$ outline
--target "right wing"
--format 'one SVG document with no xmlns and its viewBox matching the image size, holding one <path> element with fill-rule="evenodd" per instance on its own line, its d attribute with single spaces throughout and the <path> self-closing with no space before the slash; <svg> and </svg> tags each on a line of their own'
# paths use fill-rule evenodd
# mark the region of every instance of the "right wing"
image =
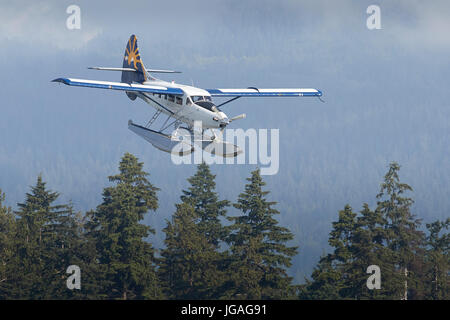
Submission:
<svg viewBox="0 0 450 320">
<path fill-rule="evenodd" d="M 322 96 L 322 92 L 316 89 L 310 88 L 289 88 L 267 89 L 262 89 L 251 87 L 247 88 L 237 89 L 206 89 L 213 97 L 217 96 L 218 97 L 281 97 L 285 96 L 298 97 L 315 96 L 319 97 Z"/>
<path fill-rule="evenodd" d="M 161 86 L 151 85 L 135 84 L 131 84 L 120 82 L 112 82 L 106 81 L 90 80 L 70 78 L 58 78 L 51 81 L 58 82 L 66 84 L 66 85 L 96 88 L 117 90 L 129 92 L 143 92 L 163 94 L 182 95 L 184 94 L 183 90 L 177 88 L 173 88 Z"/>
</svg>

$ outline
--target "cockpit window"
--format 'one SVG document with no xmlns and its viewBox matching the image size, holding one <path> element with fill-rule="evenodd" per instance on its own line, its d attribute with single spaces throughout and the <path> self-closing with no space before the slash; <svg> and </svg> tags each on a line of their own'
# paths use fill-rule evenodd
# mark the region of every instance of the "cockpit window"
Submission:
<svg viewBox="0 0 450 320">
<path fill-rule="evenodd" d="M 203 101 L 205 100 L 196 102 L 196 106 L 197 105 L 206 109 L 211 110 L 209 111 L 214 111 L 213 108 L 217 108 L 213 103 L 209 101 Z"/>
<path fill-rule="evenodd" d="M 198 101 L 212 101 L 211 97 L 209 96 L 191 96 L 191 98 L 194 103 Z"/>
<path fill-rule="evenodd" d="M 211 97 L 209 96 L 192 96 L 190 97 L 193 103 L 199 106 L 208 110 L 212 111 L 219 110 L 215 108 L 217 108 L 212 101 Z"/>
</svg>

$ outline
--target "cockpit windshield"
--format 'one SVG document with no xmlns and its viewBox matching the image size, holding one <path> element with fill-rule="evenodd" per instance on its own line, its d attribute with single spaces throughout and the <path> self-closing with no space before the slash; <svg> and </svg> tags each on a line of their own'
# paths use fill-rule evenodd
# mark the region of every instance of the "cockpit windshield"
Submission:
<svg viewBox="0 0 450 320">
<path fill-rule="evenodd" d="M 192 101 L 195 103 L 198 101 L 212 101 L 211 97 L 209 96 L 191 96 Z"/>
<path fill-rule="evenodd" d="M 215 111 L 218 110 L 216 106 L 212 102 L 212 100 L 210 96 L 191 96 L 192 101 L 197 105 L 211 111 Z"/>
</svg>

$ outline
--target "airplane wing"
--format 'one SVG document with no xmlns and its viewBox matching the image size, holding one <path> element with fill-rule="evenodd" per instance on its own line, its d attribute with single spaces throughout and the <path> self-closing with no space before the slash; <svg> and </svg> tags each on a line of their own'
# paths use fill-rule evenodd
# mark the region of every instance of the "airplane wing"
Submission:
<svg viewBox="0 0 450 320">
<path fill-rule="evenodd" d="M 177 88 L 173 88 L 161 86 L 151 85 L 135 84 L 131 84 L 120 82 L 112 82 L 106 81 L 90 80 L 70 78 L 58 78 L 51 81 L 58 82 L 66 84 L 66 85 L 96 88 L 117 90 L 129 92 L 133 91 L 138 92 L 144 92 L 164 94 L 180 95 L 184 94 L 183 90 Z"/>
<path fill-rule="evenodd" d="M 287 89 L 289 88 L 275 89 L 260 89 L 251 87 L 244 89 L 206 89 L 212 96 L 223 97 L 264 97 L 291 96 L 315 96 L 319 97 L 322 96 L 322 92 L 316 89 L 309 88 Z"/>
</svg>

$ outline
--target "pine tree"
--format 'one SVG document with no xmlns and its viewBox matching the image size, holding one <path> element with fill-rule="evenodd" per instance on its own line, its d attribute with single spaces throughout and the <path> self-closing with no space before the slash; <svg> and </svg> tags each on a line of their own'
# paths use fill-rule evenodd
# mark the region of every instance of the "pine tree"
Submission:
<svg viewBox="0 0 450 320">
<path fill-rule="evenodd" d="M 420 221 L 415 219 L 410 210 L 413 200 L 404 196 L 405 192 L 412 191 L 411 187 L 400 182 L 398 174 L 400 167 L 395 163 L 391 163 L 389 170 L 385 176 L 378 196 L 377 207 L 373 212 L 366 203 L 359 214 L 353 213 L 350 206 L 346 206 L 339 214 L 339 220 L 333 223 L 333 228 L 330 234 L 329 243 L 334 248 L 333 252 L 322 258 L 312 275 L 313 280 L 303 286 L 299 297 L 308 298 L 331 299 L 395 299 L 420 298 L 421 293 L 420 276 L 423 266 L 422 260 L 423 252 L 423 234 L 419 229 Z M 382 278 L 381 289 L 369 290 L 366 285 L 368 277 L 366 270 L 371 265 L 377 265 L 381 269 Z"/>
<path fill-rule="evenodd" d="M 406 300 L 409 298 L 408 294 L 417 284 L 418 277 L 414 265 L 423 245 L 423 232 L 419 231 L 420 223 L 411 212 L 411 207 L 413 203 L 412 199 L 404 196 L 405 193 L 413 190 L 410 186 L 400 182 L 398 174 L 400 167 L 396 162 L 391 163 L 388 171 L 381 186 L 381 190 L 377 196 L 377 209 L 386 221 L 385 232 L 386 230 L 386 247 L 391 252 L 384 258 L 392 262 L 391 267 L 386 271 L 391 272 L 392 276 L 384 281 L 384 284 L 392 293 L 391 299 L 401 299 Z"/>
<path fill-rule="evenodd" d="M 291 285 L 292 278 L 287 275 L 286 268 L 291 266 L 291 258 L 296 254 L 297 248 L 286 246 L 287 242 L 293 239 L 292 233 L 286 228 L 279 226 L 273 215 L 280 214 L 274 207 L 277 203 L 267 201 L 266 197 L 270 192 L 261 190 L 266 183 L 262 179 L 259 169 L 253 171 L 251 177 L 247 179 L 249 183 L 245 186 L 245 191 L 239 195 L 237 203 L 233 206 L 241 211 L 243 215 L 228 218 L 234 223 L 229 228 L 231 232 L 228 240 L 232 256 L 232 262 L 230 266 L 231 279 L 233 284 L 228 293 L 228 297 L 243 299 L 283 299 L 291 297 L 294 289 Z"/>
<path fill-rule="evenodd" d="M 388 299 L 391 295 L 382 285 L 381 289 L 375 289 L 369 290 L 367 286 L 367 280 L 369 276 L 367 273 L 367 268 L 372 265 L 376 265 L 382 270 L 383 282 L 390 278 L 389 273 L 390 267 L 388 261 L 388 252 L 384 245 L 386 236 L 385 226 L 386 222 L 381 213 L 377 210 L 373 211 L 369 208 L 368 204 L 365 203 L 356 220 L 356 228 L 353 232 L 351 250 L 354 258 L 352 262 L 346 267 L 347 271 L 350 276 L 348 281 L 347 298 L 362 299 Z"/>
<path fill-rule="evenodd" d="M 106 267 L 100 264 L 98 259 L 97 242 L 90 231 L 89 226 L 90 223 L 89 216 L 91 216 L 92 211 L 82 217 L 78 213 L 76 227 L 79 233 L 78 241 L 74 244 L 74 250 L 76 253 L 71 256 L 71 264 L 79 266 L 81 270 L 81 290 L 71 290 L 67 298 L 70 299 L 95 299 L 95 300 L 108 298 L 108 296 L 104 291 L 104 285 L 108 283 L 105 277 Z"/>
<path fill-rule="evenodd" d="M 176 211 L 164 230 L 166 235 L 165 244 L 166 248 L 161 251 L 162 256 L 159 273 L 162 280 L 165 286 L 166 295 L 172 299 L 214 299 L 218 298 L 217 290 L 221 283 L 218 267 L 216 260 L 218 256 L 214 246 L 199 229 L 197 224 L 198 214 L 190 204 L 186 203 L 176 204 Z"/>
<path fill-rule="evenodd" d="M 16 229 L 16 225 L 14 216 L 10 207 L 4 207 L 5 195 L 0 188 L 0 300 L 9 298 L 9 290 L 10 288 L 8 280 L 12 277 L 13 273 L 11 266 L 14 254 L 14 242 Z"/>
<path fill-rule="evenodd" d="M 450 217 L 446 221 L 436 221 L 430 224 L 426 224 L 429 234 L 426 239 L 426 243 L 428 248 L 426 252 L 426 267 L 422 281 L 424 282 L 426 299 L 441 300 L 450 300 L 450 281 L 449 277 L 450 261 L 449 253 L 450 245 L 450 234 L 444 232 L 450 228 Z"/>
<path fill-rule="evenodd" d="M 48 190 L 41 176 L 38 176 L 36 185 L 31 188 L 31 192 L 26 194 L 25 202 L 18 204 L 19 209 L 16 213 L 17 217 L 16 230 L 13 249 L 15 253 L 10 265 L 13 270 L 13 276 L 6 282 L 9 287 L 9 297 L 19 299 L 45 299 L 64 298 L 71 295 L 66 286 L 66 268 L 73 263 L 73 259 L 76 255 L 76 244 L 80 237 L 77 231 L 75 214 L 70 204 L 55 205 L 54 202 L 59 198 L 59 193 Z"/>
<path fill-rule="evenodd" d="M 353 262 L 355 258 L 352 250 L 354 233 L 356 229 L 356 214 L 349 205 L 345 205 L 345 209 L 339 212 L 339 218 L 337 222 L 333 222 L 333 228 L 330 234 L 329 243 L 334 249 L 334 253 L 330 256 L 335 263 L 334 267 L 340 271 L 342 283 L 340 293 L 341 297 L 347 297 L 351 296 L 351 289 L 354 284 L 354 279 L 352 271 L 349 267 Z"/>
<path fill-rule="evenodd" d="M 98 206 L 96 210 L 89 213 L 87 226 L 89 238 L 95 241 L 101 271 L 105 273 L 101 283 L 104 297 L 119 299 L 154 299 L 161 298 L 161 291 L 156 275 L 156 268 L 153 246 L 144 240 L 150 234 L 154 234 L 154 230 L 147 226 L 140 223 L 149 210 L 156 210 L 158 206 L 158 201 L 156 193 L 159 189 L 153 186 L 147 179 L 148 173 L 143 171 L 143 163 L 138 162 L 138 158 L 127 152 L 122 158 L 119 167 L 119 174 L 110 176 L 109 181 L 115 184 L 103 190 L 103 203 Z"/>
<path fill-rule="evenodd" d="M 215 190 L 216 185 L 215 180 L 216 176 L 212 174 L 207 164 L 203 163 L 197 166 L 197 172 L 187 180 L 190 184 L 188 190 L 182 190 L 183 194 L 181 197 L 182 202 L 189 204 L 194 208 L 198 218 L 198 227 L 200 232 L 204 234 L 208 241 L 216 247 L 219 247 L 220 242 L 225 238 L 225 231 L 220 220 L 220 216 L 225 216 L 226 212 L 226 207 L 230 205 L 229 200 L 220 200 Z"/>
<path fill-rule="evenodd" d="M 322 257 L 312 274 L 312 281 L 308 280 L 306 285 L 299 295 L 300 299 L 350 299 L 355 298 L 355 288 L 356 290 L 355 282 L 358 282 L 358 277 L 362 271 L 355 267 L 358 253 L 354 249 L 355 233 L 358 229 L 357 218 L 357 214 L 353 212 L 351 206 L 347 204 L 343 210 L 339 211 L 339 216 L 338 220 L 332 223 L 333 228 L 331 230 L 328 242 L 333 249 L 333 252 Z"/>
<path fill-rule="evenodd" d="M 321 257 L 318 264 L 314 269 L 311 276 L 312 280 L 306 279 L 306 283 L 300 286 L 298 297 L 303 300 L 333 300 L 342 299 L 341 292 L 344 285 L 344 282 L 342 278 L 342 273 L 333 266 L 333 258 L 331 254 L 328 254 Z"/>
<path fill-rule="evenodd" d="M 170 297 L 180 299 L 206 299 L 219 298 L 225 284 L 225 271 L 227 267 L 227 252 L 220 252 L 221 245 L 225 236 L 225 231 L 220 218 L 226 214 L 226 208 L 230 202 L 226 200 L 220 200 L 215 190 L 215 176 L 211 172 L 208 165 L 202 163 L 197 168 L 197 172 L 187 180 L 190 184 L 187 190 L 183 190 L 181 198 L 182 204 L 176 205 L 177 210 L 172 220 L 164 230 L 166 234 L 166 249 L 162 251 L 163 259 L 161 270 L 161 275 L 166 283 L 166 291 L 170 292 Z M 188 252 L 185 243 L 190 244 Z M 189 222 L 181 222 L 185 220 Z"/>
</svg>

